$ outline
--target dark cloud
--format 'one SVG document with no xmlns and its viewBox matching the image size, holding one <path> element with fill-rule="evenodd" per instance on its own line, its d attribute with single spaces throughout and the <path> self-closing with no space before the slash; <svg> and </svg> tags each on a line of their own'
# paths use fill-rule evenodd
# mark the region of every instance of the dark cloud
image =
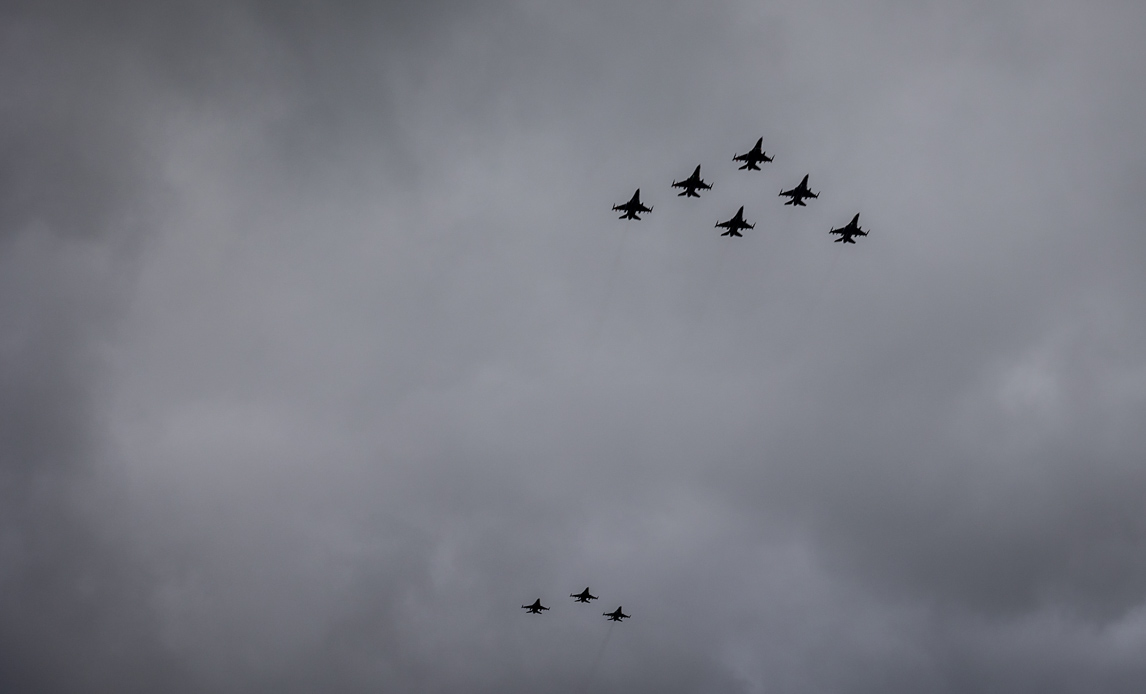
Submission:
<svg viewBox="0 0 1146 694">
<path fill-rule="evenodd" d="M 99 346 L 125 287 L 118 274 L 131 267 L 122 254 L 145 230 L 163 196 L 150 180 L 155 170 L 145 142 L 151 122 L 133 80 L 138 76 L 111 43 L 62 30 L 46 19 L 9 6 L 3 16 L 3 162 L 0 172 L 0 333 L 4 334 L 0 362 L 0 579 L 0 681 L 4 689 L 50 691 L 168 688 L 175 664 L 152 646 L 149 613 L 139 594 L 147 585 L 148 571 L 135 562 L 131 548 L 115 534 L 121 500 L 112 483 L 103 480 L 91 464 L 101 434 L 92 391 L 99 367 Z"/>
</svg>

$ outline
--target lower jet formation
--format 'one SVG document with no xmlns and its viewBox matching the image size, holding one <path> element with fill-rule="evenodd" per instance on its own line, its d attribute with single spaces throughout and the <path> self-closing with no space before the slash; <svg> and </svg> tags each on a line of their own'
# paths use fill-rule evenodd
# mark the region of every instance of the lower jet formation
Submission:
<svg viewBox="0 0 1146 694">
<path fill-rule="evenodd" d="M 684 192 L 678 194 L 678 196 L 700 197 L 696 190 L 710 190 L 713 186 L 703 181 L 700 176 L 700 165 L 698 165 L 691 176 L 683 181 L 674 181 L 671 187 L 684 189 Z"/>
<path fill-rule="evenodd" d="M 838 235 L 842 238 L 835 239 L 834 242 L 855 243 L 854 237 L 859 236 L 868 236 L 867 232 L 860 227 L 858 221 L 860 215 L 857 213 L 847 225 L 841 228 L 831 229 L 829 233 Z"/>
<path fill-rule="evenodd" d="M 597 599 L 597 596 L 591 595 L 588 586 L 585 590 L 578 594 L 570 594 L 570 597 L 575 598 L 575 601 L 585 603 L 587 603 L 592 600 Z"/>
<path fill-rule="evenodd" d="M 609 621 L 621 621 L 626 618 L 630 618 L 630 615 L 624 614 L 620 605 L 614 612 L 603 613 L 603 617 L 604 616 L 608 617 Z"/>
<path fill-rule="evenodd" d="M 804 202 L 804 198 L 818 198 L 818 193 L 811 192 L 807 185 L 809 176 L 805 175 L 799 185 L 790 190 L 780 192 L 778 196 L 787 196 L 792 199 L 784 203 L 785 205 L 806 206 Z"/>
<path fill-rule="evenodd" d="M 640 202 L 640 189 L 638 188 L 632 197 L 628 202 L 622 204 L 614 205 L 612 209 L 615 211 L 621 211 L 625 213 L 618 219 L 630 219 L 641 220 L 638 213 L 647 213 L 652 211 L 652 207 L 647 207 Z"/>
<path fill-rule="evenodd" d="M 521 608 L 526 609 L 529 613 L 536 614 L 541 614 L 542 611 L 548 610 L 551 608 L 546 607 L 541 604 L 540 599 L 536 599 L 535 602 L 529 605 L 522 605 Z"/>
<path fill-rule="evenodd" d="M 727 229 L 721 236 L 738 237 L 743 237 L 739 230 L 747 228 L 751 229 L 755 227 L 743 220 L 743 206 L 741 206 L 734 217 L 724 222 L 717 223 L 714 227 L 721 227 Z"/>
<path fill-rule="evenodd" d="M 762 150 L 762 137 L 757 142 L 752 150 L 742 155 L 735 155 L 732 160 L 744 162 L 744 165 L 740 166 L 738 170 L 761 170 L 758 164 L 762 162 L 769 162 L 773 161 L 773 157 L 768 157 Z"/>
</svg>

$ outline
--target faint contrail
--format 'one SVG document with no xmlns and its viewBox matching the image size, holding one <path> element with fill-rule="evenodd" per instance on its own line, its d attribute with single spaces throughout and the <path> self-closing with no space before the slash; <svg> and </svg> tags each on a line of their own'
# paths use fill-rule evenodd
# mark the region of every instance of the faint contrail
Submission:
<svg viewBox="0 0 1146 694">
<path fill-rule="evenodd" d="M 615 623 L 611 623 L 607 632 L 599 648 L 586 677 L 584 684 L 580 690 L 580 694 L 585 694 L 588 690 L 600 661 L 608 641 L 615 626 Z"/>
</svg>

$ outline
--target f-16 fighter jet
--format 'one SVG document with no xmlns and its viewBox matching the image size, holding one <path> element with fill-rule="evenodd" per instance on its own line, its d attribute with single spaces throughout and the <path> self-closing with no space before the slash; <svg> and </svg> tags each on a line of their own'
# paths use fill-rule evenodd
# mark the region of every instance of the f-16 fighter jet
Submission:
<svg viewBox="0 0 1146 694">
<path fill-rule="evenodd" d="M 711 184 L 705 183 L 700 176 L 700 165 L 698 165 L 691 176 L 683 181 L 674 181 L 671 187 L 684 189 L 684 192 L 678 194 L 678 196 L 700 197 L 696 191 L 699 189 L 708 190 L 712 188 Z"/>
<path fill-rule="evenodd" d="M 526 610 L 530 613 L 535 614 L 539 614 L 543 611 L 549 610 L 550 608 L 541 605 L 540 599 L 537 599 L 535 602 L 529 605 L 522 605 L 521 607 Z"/>
<path fill-rule="evenodd" d="M 624 614 L 620 605 L 614 612 L 608 613 L 603 613 L 603 617 L 604 616 L 608 617 L 609 621 L 621 621 L 626 618 L 630 618 L 630 615 Z"/>
<path fill-rule="evenodd" d="M 841 228 L 831 229 L 829 233 L 840 235 L 841 238 L 835 239 L 834 242 L 855 243 L 854 236 L 867 236 L 867 232 L 861 229 L 858 223 L 859 216 L 858 212 L 847 225 Z"/>
<path fill-rule="evenodd" d="M 618 219 L 631 219 L 640 220 L 638 213 L 652 212 L 652 207 L 646 207 L 639 200 L 640 192 L 639 187 L 628 202 L 613 206 L 613 211 L 621 211 L 625 213 Z"/>
<path fill-rule="evenodd" d="M 770 162 L 774 159 L 768 156 L 761 150 L 763 138 L 759 138 L 753 149 L 746 153 L 741 155 L 735 155 L 732 161 L 740 161 L 745 163 L 738 170 L 760 170 L 759 163 L 764 162 Z"/>
<path fill-rule="evenodd" d="M 818 198 L 818 193 L 811 192 L 807 186 L 808 179 L 808 175 L 805 176 L 797 187 L 787 191 L 783 191 L 778 194 L 781 196 L 788 196 L 792 199 L 783 204 L 790 205 L 806 206 L 802 199 L 807 198 Z"/>
<path fill-rule="evenodd" d="M 597 596 L 591 595 L 588 586 L 585 590 L 578 594 L 570 594 L 570 598 L 571 597 L 575 598 L 577 602 L 587 603 L 592 600 L 597 599 Z"/>
<path fill-rule="evenodd" d="M 743 237 L 739 230 L 747 228 L 754 228 L 754 225 L 747 223 L 743 218 L 743 206 L 741 206 L 734 217 L 724 222 L 717 223 L 714 227 L 720 227 L 728 229 L 720 236 L 739 237 Z"/>
</svg>

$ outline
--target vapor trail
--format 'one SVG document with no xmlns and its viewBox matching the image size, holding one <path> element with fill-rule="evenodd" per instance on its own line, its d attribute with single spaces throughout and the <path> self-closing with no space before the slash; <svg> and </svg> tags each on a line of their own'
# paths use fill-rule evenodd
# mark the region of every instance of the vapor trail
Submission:
<svg viewBox="0 0 1146 694">
<path fill-rule="evenodd" d="M 608 641 L 615 626 L 615 623 L 610 623 L 608 630 L 593 660 L 586 677 L 584 684 L 580 690 L 579 694 L 586 694 L 594 676 Z"/>
</svg>

